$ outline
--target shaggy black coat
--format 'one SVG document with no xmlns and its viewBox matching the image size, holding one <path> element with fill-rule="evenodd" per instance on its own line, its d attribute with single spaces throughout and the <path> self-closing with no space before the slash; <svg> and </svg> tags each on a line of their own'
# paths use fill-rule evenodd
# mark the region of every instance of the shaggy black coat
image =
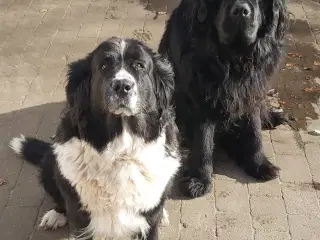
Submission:
<svg viewBox="0 0 320 240">
<path fill-rule="evenodd" d="M 244 169 L 246 173 L 257 179 L 266 181 L 275 178 L 278 172 L 278 167 L 269 162 L 262 149 L 261 132 L 261 126 L 271 128 L 285 120 L 285 115 L 269 112 L 266 102 L 267 81 L 278 68 L 283 50 L 283 40 L 287 27 L 287 12 L 285 0 L 248 0 L 244 1 L 224 0 L 182 0 L 180 4 L 173 12 L 168 22 L 159 47 L 159 53 L 167 54 L 174 66 L 176 87 L 174 95 L 178 126 L 191 153 L 188 159 L 187 169 L 184 173 L 182 188 L 185 194 L 191 197 L 199 197 L 210 191 L 212 186 L 213 160 L 213 152 L 216 147 L 220 147 Z M 232 42 L 227 42 L 223 34 L 234 33 L 237 29 L 237 25 L 233 24 L 226 17 L 226 12 L 238 4 L 245 3 L 248 10 L 255 14 L 249 27 L 238 34 Z M 243 36 L 246 29 L 251 35 Z M 256 35 L 251 34 L 256 26 Z"/>
</svg>

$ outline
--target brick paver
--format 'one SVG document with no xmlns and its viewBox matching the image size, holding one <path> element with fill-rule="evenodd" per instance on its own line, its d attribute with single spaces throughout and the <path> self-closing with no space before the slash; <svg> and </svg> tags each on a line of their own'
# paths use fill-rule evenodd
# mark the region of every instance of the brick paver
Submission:
<svg viewBox="0 0 320 240">
<path fill-rule="evenodd" d="M 0 240 L 45 240 L 67 238 L 67 227 L 56 231 L 45 231 L 37 227 L 40 218 L 52 205 L 50 198 L 46 196 L 37 179 L 37 170 L 27 163 L 23 163 L 7 147 L 8 142 L 12 137 L 22 133 L 37 136 L 47 140 L 54 132 L 64 100 L 64 82 L 67 64 L 82 57 L 99 43 L 108 37 L 119 35 L 138 38 L 148 43 L 151 47 L 156 48 L 161 38 L 167 16 L 161 13 L 173 8 L 177 1 L 163 0 L 7 0 L 0 3 L 0 178 L 7 182 L 0 187 Z M 219 153 L 213 189 L 208 196 L 194 200 L 171 199 L 166 206 L 170 216 L 170 227 L 161 227 L 161 239 L 176 240 L 202 239 L 207 240 L 303 240 L 320 240 L 320 137 L 303 130 L 293 131 L 290 127 L 282 126 L 276 130 L 263 132 L 263 143 L 268 158 L 282 168 L 279 178 L 266 183 L 258 183 L 249 178 L 236 166 Z M 320 40 L 320 5 L 314 1 L 290 0 L 289 9 L 292 14 L 292 31 L 288 37 L 296 43 L 309 44 L 319 48 Z M 294 24 L 305 26 L 297 32 Z M 320 108 L 314 104 L 315 109 Z"/>
</svg>

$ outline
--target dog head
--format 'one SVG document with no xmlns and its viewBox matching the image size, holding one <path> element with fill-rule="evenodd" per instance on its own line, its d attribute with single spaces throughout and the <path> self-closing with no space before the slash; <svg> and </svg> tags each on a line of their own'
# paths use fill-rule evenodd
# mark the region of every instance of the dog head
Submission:
<svg viewBox="0 0 320 240">
<path fill-rule="evenodd" d="M 287 21 L 287 12 L 285 0 L 199 0 L 198 21 L 204 21 L 209 17 L 211 22 L 217 31 L 219 42 L 226 45 L 248 46 L 256 42 L 257 39 L 263 37 L 268 36 L 276 38 L 280 41 L 283 37 L 286 29 Z"/>
<path fill-rule="evenodd" d="M 136 116 L 140 114 L 147 114 L 157 112 L 161 112 L 170 107 L 171 98 L 174 86 L 174 78 L 172 67 L 165 57 L 163 57 L 154 52 L 143 43 L 136 40 L 113 37 L 100 44 L 96 49 L 85 58 L 71 64 L 69 69 L 68 82 L 66 87 L 67 99 L 70 106 L 74 114 L 74 118 L 79 119 L 89 112 L 119 116 Z"/>
</svg>

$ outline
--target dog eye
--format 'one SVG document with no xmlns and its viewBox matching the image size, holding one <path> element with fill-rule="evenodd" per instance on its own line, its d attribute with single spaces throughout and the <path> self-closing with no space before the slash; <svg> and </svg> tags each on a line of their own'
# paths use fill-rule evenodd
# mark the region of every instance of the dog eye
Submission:
<svg viewBox="0 0 320 240">
<path fill-rule="evenodd" d="M 102 64 L 101 67 L 102 70 L 107 68 L 107 67 L 112 65 L 112 57 L 110 56 L 106 56 L 104 59 Z"/>
<path fill-rule="evenodd" d="M 140 70 L 144 70 L 145 68 L 144 64 L 140 62 L 134 62 L 133 65 L 132 65 L 135 70 L 139 71 Z"/>
</svg>

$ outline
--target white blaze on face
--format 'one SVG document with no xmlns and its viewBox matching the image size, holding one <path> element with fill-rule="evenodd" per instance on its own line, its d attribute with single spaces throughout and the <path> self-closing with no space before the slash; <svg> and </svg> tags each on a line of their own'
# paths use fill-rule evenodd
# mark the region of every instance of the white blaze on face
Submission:
<svg viewBox="0 0 320 240">
<path fill-rule="evenodd" d="M 136 110 L 138 99 L 137 83 L 136 82 L 135 77 L 126 70 L 127 69 L 122 68 L 115 74 L 114 79 L 115 80 L 127 80 L 134 83 L 132 91 L 132 93 L 130 96 L 128 107 L 129 107 L 131 111 L 130 112 L 132 113 L 130 113 L 126 110 L 120 109 L 114 112 L 117 114 L 132 115 Z"/>
<path fill-rule="evenodd" d="M 120 43 L 120 50 L 122 58 L 123 59 L 124 59 L 124 55 L 127 45 L 126 47 L 126 42 L 122 39 Z"/>
</svg>

